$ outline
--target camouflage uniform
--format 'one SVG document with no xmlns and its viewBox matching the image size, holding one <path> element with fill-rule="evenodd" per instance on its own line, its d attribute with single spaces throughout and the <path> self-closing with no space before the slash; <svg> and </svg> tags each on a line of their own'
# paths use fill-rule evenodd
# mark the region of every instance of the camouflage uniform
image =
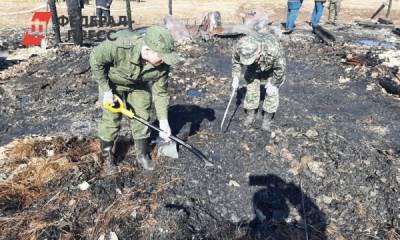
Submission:
<svg viewBox="0 0 400 240">
<path fill-rule="evenodd" d="M 341 9 L 341 0 L 330 0 L 329 7 L 329 22 L 334 23 L 336 23 L 337 19 Z"/>
<path fill-rule="evenodd" d="M 123 33 L 117 36 L 117 40 L 113 41 L 108 40 L 102 43 L 93 50 L 90 57 L 90 62 L 93 76 L 99 85 L 99 99 L 102 99 L 105 92 L 111 91 L 125 101 L 128 107 L 136 113 L 136 115 L 146 120 L 149 120 L 149 113 L 153 99 L 158 119 L 167 119 L 169 100 L 169 95 L 167 91 L 167 80 L 170 66 L 164 63 L 157 67 L 148 63 L 144 63 L 140 55 L 142 47 L 145 43 L 143 37 L 131 34 Z M 114 141 L 119 131 L 120 127 L 121 114 L 111 113 L 103 108 L 103 115 L 98 130 L 98 134 L 101 139 L 108 142 Z M 150 131 L 146 126 L 136 121 L 132 120 L 131 125 L 132 134 L 134 139 L 147 139 L 150 135 Z M 156 42 L 152 44 L 157 44 L 158 39 L 152 39 Z M 167 46 L 172 49 L 174 46 Z M 150 46 L 150 43 L 145 44 Z"/>
<path fill-rule="evenodd" d="M 149 120 L 151 104 L 153 99 L 156 110 L 157 117 L 160 123 L 160 137 L 168 138 L 170 131 L 167 115 L 168 115 L 169 95 L 167 91 L 167 80 L 171 65 L 175 64 L 180 59 L 173 49 L 174 42 L 172 37 L 166 28 L 160 27 L 149 27 L 144 37 L 138 36 L 129 32 L 123 31 L 116 35 L 116 40 L 112 41 L 108 40 L 104 42 L 94 49 L 91 54 L 90 60 L 93 76 L 99 85 L 99 96 L 103 101 L 103 115 L 99 126 L 98 133 L 101 140 L 101 157 L 106 170 L 111 171 L 116 171 L 115 156 L 113 149 L 114 141 L 120 129 L 121 114 L 112 113 L 104 109 L 104 105 L 108 103 L 113 104 L 113 95 L 118 95 L 126 104 L 128 109 L 132 110 L 139 117 L 147 121 Z M 135 146 L 136 158 L 145 170 L 153 170 L 156 164 L 148 157 L 148 140 L 150 133 L 148 127 L 135 120 L 131 120 L 131 126 L 132 134 L 135 141 Z M 156 66 L 146 62 L 142 57 L 142 49 L 146 53 L 153 52 L 163 61 L 160 65 Z"/>
<path fill-rule="evenodd" d="M 244 108 L 248 110 L 253 110 L 258 109 L 260 98 L 260 87 L 261 81 L 265 81 L 279 88 L 285 80 L 286 62 L 283 49 L 280 43 L 273 35 L 265 33 L 259 33 L 251 36 L 259 45 L 259 49 L 261 50 L 261 58 L 256 62 L 250 65 L 248 65 L 244 77 L 247 83 L 247 91 L 244 103 Z M 240 76 L 242 64 L 241 63 L 241 57 L 238 49 L 247 43 L 243 42 L 239 42 L 234 51 L 233 56 L 233 63 L 232 74 L 233 78 Z M 263 110 L 268 113 L 275 113 L 279 105 L 279 94 L 268 96 L 266 96 L 263 105 Z"/>
</svg>

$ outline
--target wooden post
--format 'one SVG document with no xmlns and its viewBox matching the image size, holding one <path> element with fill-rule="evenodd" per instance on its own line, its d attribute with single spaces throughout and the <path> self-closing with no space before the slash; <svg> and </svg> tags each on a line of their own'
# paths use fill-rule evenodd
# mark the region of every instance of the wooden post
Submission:
<svg viewBox="0 0 400 240">
<path fill-rule="evenodd" d="M 50 10 L 50 11 L 52 15 L 52 25 L 55 36 L 55 39 L 56 43 L 60 43 L 61 41 L 60 28 L 58 20 L 58 16 L 57 11 L 55 0 L 49 0 L 48 3 Z"/>
<path fill-rule="evenodd" d="M 74 43 L 81 46 L 83 43 L 83 39 L 82 18 L 82 10 L 80 4 L 80 0 L 66 0 L 68 10 L 68 14 L 70 25 L 72 35 Z"/>
<path fill-rule="evenodd" d="M 388 9 L 387 8 L 386 18 L 389 18 L 392 6 L 392 0 L 389 0 Z"/>
<path fill-rule="evenodd" d="M 172 12 L 172 0 L 169 0 L 169 5 L 168 3 L 169 11 L 169 15 L 170 15 L 174 14 Z"/>
<path fill-rule="evenodd" d="M 371 19 L 374 19 L 385 7 L 386 6 L 384 2 L 371 17 Z"/>
<path fill-rule="evenodd" d="M 129 30 L 133 30 L 132 23 L 132 16 L 131 11 L 130 0 L 126 0 L 127 17 L 128 19 L 128 28 Z"/>
</svg>

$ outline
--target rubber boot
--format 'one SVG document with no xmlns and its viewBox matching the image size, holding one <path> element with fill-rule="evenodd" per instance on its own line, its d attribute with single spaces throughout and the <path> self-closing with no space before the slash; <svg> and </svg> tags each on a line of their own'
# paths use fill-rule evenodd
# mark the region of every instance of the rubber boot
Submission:
<svg viewBox="0 0 400 240">
<path fill-rule="evenodd" d="M 271 129 L 271 122 L 274 116 L 274 113 L 269 113 L 265 112 L 263 118 L 262 125 L 262 129 L 265 131 L 270 131 Z"/>
<path fill-rule="evenodd" d="M 135 140 L 135 144 L 136 156 L 138 161 L 142 166 L 145 170 L 154 170 L 155 166 L 155 164 L 149 157 L 147 153 L 148 142 L 147 139 L 138 139 L 140 140 Z"/>
<path fill-rule="evenodd" d="M 247 116 L 244 122 L 244 125 L 247 127 L 251 125 L 254 121 L 256 116 L 256 110 L 247 110 Z"/>
<path fill-rule="evenodd" d="M 106 171 L 108 172 L 112 172 L 117 170 L 117 167 L 115 163 L 115 159 L 114 155 L 112 151 L 113 146 L 113 142 L 109 142 L 101 140 L 101 157 L 103 162 L 103 166 Z"/>
</svg>

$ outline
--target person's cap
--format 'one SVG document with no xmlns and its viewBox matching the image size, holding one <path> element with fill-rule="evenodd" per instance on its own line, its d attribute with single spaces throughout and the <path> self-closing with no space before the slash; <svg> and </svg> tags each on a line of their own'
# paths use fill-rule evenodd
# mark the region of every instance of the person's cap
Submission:
<svg viewBox="0 0 400 240">
<path fill-rule="evenodd" d="M 254 37 L 250 36 L 245 36 L 238 41 L 237 46 L 237 51 L 239 55 L 240 59 L 240 63 L 244 65 L 250 65 L 254 63 L 257 57 L 257 53 L 259 49 L 259 44 L 257 40 Z"/>
<path fill-rule="evenodd" d="M 164 63 L 170 65 L 174 65 L 181 60 L 179 56 L 176 52 L 174 46 L 174 41 L 172 36 L 169 31 L 165 28 L 160 26 L 154 26 L 149 28 L 148 28 L 145 34 L 144 39 L 144 43 L 152 50 L 157 53 Z"/>
</svg>

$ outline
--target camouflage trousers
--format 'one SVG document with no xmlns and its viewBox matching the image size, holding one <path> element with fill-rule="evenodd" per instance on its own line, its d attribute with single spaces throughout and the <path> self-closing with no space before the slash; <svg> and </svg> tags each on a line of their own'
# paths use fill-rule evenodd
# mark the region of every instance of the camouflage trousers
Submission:
<svg viewBox="0 0 400 240">
<path fill-rule="evenodd" d="M 248 81 L 246 94 L 244 102 L 244 108 L 248 110 L 254 110 L 259 108 L 260 98 L 261 97 L 260 90 L 261 80 L 259 79 L 254 79 L 250 80 L 246 80 Z M 268 113 L 274 113 L 277 111 L 279 104 L 279 93 L 275 95 L 269 95 L 271 96 L 266 95 L 263 104 L 263 110 Z M 262 90 L 265 91 L 265 89 Z"/>
<path fill-rule="evenodd" d="M 117 95 L 126 103 L 126 107 L 134 112 L 137 116 L 142 118 L 148 122 L 150 117 L 151 101 L 151 93 L 146 89 L 135 89 L 131 91 L 114 91 L 113 93 Z M 120 130 L 121 126 L 122 114 L 112 113 L 107 110 L 102 106 L 102 118 L 98 127 L 98 135 L 100 139 L 110 142 L 115 140 Z M 139 122 L 135 120 L 130 120 L 130 127 L 132 135 L 135 140 L 150 138 L 150 131 L 148 127 Z M 102 102 L 104 93 L 103 91 L 99 90 L 99 101 Z"/>
<path fill-rule="evenodd" d="M 329 22 L 334 23 L 337 21 L 339 13 L 340 13 L 341 7 L 341 0 L 331 0 L 329 6 Z"/>
</svg>

